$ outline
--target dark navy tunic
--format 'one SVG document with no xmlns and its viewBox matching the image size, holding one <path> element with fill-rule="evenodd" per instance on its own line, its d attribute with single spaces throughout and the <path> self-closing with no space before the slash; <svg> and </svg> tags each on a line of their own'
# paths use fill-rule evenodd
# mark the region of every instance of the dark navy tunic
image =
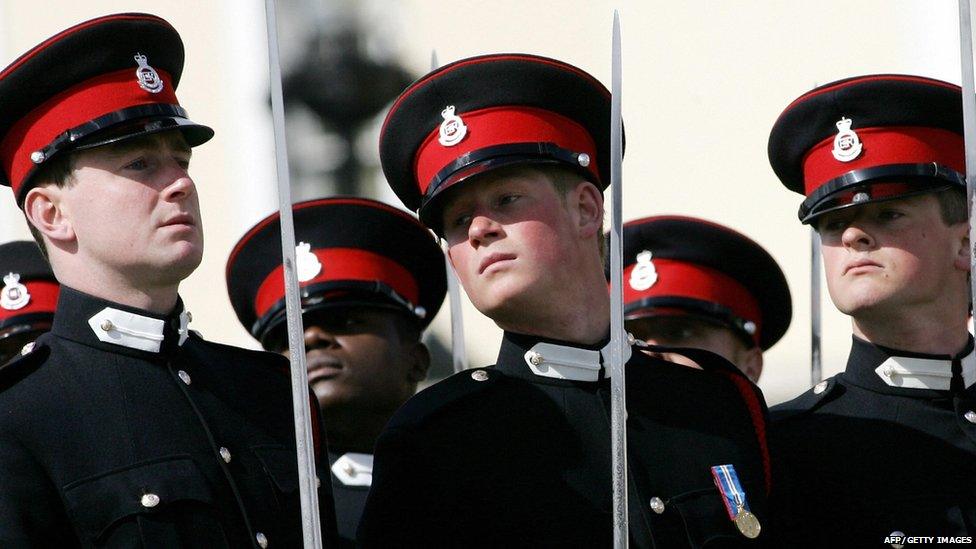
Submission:
<svg viewBox="0 0 976 549">
<path fill-rule="evenodd" d="M 780 487 L 776 507 L 784 510 L 783 542 L 793 547 L 882 546 L 886 537 L 899 532 L 909 536 L 976 536 L 976 385 L 964 386 L 972 381 L 972 342 L 956 357 L 913 354 L 876 346 L 855 337 L 845 371 L 823 382 L 796 399 L 773 408 L 770 441 Z M 888 360 L 893 357 L 923 358 L 932 361 L 912 374 Z M 931 388 L 910 388 L 922 381 Z M 914 375 L 924 371 L 932 375 Z"/>
<path fill-rule="evenodd" d="M 539 339 L 506 332 L 496 366 L 462 372 L 419 393 L 397 412 L 377 441 L 372 486 L 359 531 L 361 544 L 367 547 L 415 547 L 606 547 L 612 544 L 609 380 L 601 374 L 591 382 L 545 377 L 532 371 L 526 359 Z M 653 358 L 635 349 L 627 367 L 628 426 L 631 537 L 635 547 L 752 547 L 762 542 L 745 538 L 732 523 L 711 474 L 711 466 L 733 464 L 742 482 L 750 506 L 761 522 L 768 520 L 764 423 L 765 405 L 759 392 L 737 369 L 711 353 L 699 352 L 695 359 L 707 369 L 700 371 Z M 651 507 L 652 498 L 660 499 L 660 514 Z"/>
<path fill-rule="evenodd" d="M 0 547 L 300 547 L 302 534 L 288 364 L 281 356 L 210 343 L 195 335 L 180 338 L 182 305 L 166 317 L 101 300 L 63 286 L 52 332 L 39 338 L 32 351 L 0 368 Z M 88 322 L 105 307 L 165 322 L 158 353 L 99 340 L 98 332 L 129 328 Z M 329 482 L 324 482 L 319 495 L 327 540 L 334 534 L 334 517 Z"/>
</svg>

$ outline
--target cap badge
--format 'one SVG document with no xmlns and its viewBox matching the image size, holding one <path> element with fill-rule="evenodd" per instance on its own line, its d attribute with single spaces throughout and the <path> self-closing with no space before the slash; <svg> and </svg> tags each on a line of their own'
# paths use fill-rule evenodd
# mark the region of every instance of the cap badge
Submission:
<svg viewBox="0 0 976 549">
<path fill-rule="evenodd" d="M 636 255 L 637 264 L 631 272 L 629 283 L 634 290 L 641 291 L 647 290 L 657 282 L 658 276 L 655 266 L 652 261 L 652 252 L 645 250 Z"/>
<path fill-rule="evenodd" d="M 832 153 L 835 159 L 842 162 L 848 162 L 857 158 L 862 151 L 862 145 L 857 134 L 851 128 L 852 120 L 842 117 L 836 124 L 838 131 L 834 138 Z"/>
<path fill-rule="evenodd" d="M 755 322 L 751 321 L 745 321 L 742 325 L 743 330 L 750 335 L 755 335 L 757 330 L 757 326 Z"/>
<path fill-rule="evenodd" d="M 460 116 L 455 114 L 455 107 L 451 105 L 442 110 L 441 115 L 444 119 L 439 128 L 439 143 L 445 147 L 449 147 L 455 145 L 463 140 L 467 132 L 467 127 L 463 122 Z"/>
<path fill-rule="evenodd" d="M 321 272 L 322 266 L 317 256 L 311 252 L 310 244 L 301 241 L 296 247 L 296 259 L 297 275 L 299 282 L 305 282 L 313 279 Z"/>
<path fill-rule="evenodd" d="M 4 277 L 4 286 L 0 292 L 0 307 L 9 310 L 18 310 L 26 306 L 31 297 L 26 287 L 19 282 L 20 275 L 16 273 L 10 273 Z"/>
<path fill-rule="evenodd" d="M 147 57 L 141 53 L 137 53 L 133 58 L 138 64 L 136 71 L 136 77 L 140 87 L 144 90 L 151 93 L 158 93 L 163 90 L 164 84 L 159 75 L 154 68 L 148 65 Z"/>
</svg>

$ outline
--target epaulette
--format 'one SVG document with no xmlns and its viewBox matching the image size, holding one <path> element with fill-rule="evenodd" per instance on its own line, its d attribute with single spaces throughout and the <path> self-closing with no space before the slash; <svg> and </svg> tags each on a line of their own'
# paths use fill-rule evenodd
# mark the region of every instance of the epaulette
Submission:
<svg viewBox="0 0 976 549">
<path fill-rule="evenodd" d="M 489 367 L 466 369 L 440 381 L 416 394 L 403 405 L 393 416 L 386 427 L 391 428 L 419 425 L 442 410 L 474 394 L 484 391 L 495 384 L 503 375 Z"/>
<path fill-rule="evenodd" d="M 250 349 L 216 342 L 204 339 L 200 333 L 194 330 L 189 330 L 188 339 L 200 344 L 211 350 L 246 357 L 246 364 L 254 364 L 256 363 L 268 365 L 281 371 L 286 375 L 288 375 L 290 368 L 288 359 L 282 355 L 272 352 L 259 349 Z M 254 359 L 256 355 L 268 359 L 263 361 Z"/>
<path fill-rule="evenodd" d="M 20 354 L 12 358 L 6 363 L 0 366 L 0 392 L 12 386 L 37 369 L 46 360 L 50 353 L 50 348 L 43 343 L 31 342 L 24 346 Z"/>
<path fill-rule="evenodd" d="M 776 422 L 783 421 L 814 410 L 819 406 L 827 401 L 831 400 L 830 396 L 838 391 L 840 385 L 837 381 L 837 376 L 833 376 L 816 384 L 815 386 L 793 399 L 775 406 L 770 409 L 771 421 Z"/>
<path fill-rule="evenodd" d="M 640 340 L 632 340 L 631 343 L 634 349 L 650 352 L 663 354 L 668 353 L 680 354 L 691 359 L 701 367 L 704 371 L 721 371 L 739 374 L 743 376 L 746 375 L 727 359 L 713 352 L 698 348 L 680 347 L 672 346 L 652 345 Z"/>
</svg>

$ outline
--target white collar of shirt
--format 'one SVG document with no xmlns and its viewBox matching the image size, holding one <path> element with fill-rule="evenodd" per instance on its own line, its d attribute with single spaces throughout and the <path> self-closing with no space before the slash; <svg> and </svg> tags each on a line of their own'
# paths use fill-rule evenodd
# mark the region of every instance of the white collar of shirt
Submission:
<svg viewBox="0 0 976 549">
<path fill-rule="evenodd" d="M 606 365 L 605 379 L 610 377 L 610 343 L 598 351 L 543 342 L 539 342 L 534 345 L 523 355 L 525 362 L 534 374 L 543 377 L 576 381 L 598 381 L 600 377 L 600 371 Z M 627 362 L 631 355 L 631 345 L 625 345 L 623 361 Z"/>
<path fill-rule="evenodd" d="M 373 463 L 373 454 L 351 453 L 345 453 L 335 461 L 331 467 L 332 472 L 336 478 L 340 480 L 344 485 L 351 486 L 363 486 L 367 487 L 371 486 Z"/>
<path fill-rule="evenodd" d="M 932 359 L 892 356 L 874 370 L 879 378 L 889 386 L 916 389 L 949 390 L 952 376 L 952 361 L 943 359 Z M 970 387 L 976 380 L 976 351 L 971 353 L 962 359 L 962 376 L 965 387 Z"/>
<path fill-rule="evenodd" d="M 110 307 L 106 307 L 88 319 L 88 323 L 93 332 L 100 341 L 149 352 L 159 352 L 164 340 L 165 321 Z M 185 310 L 180 313 L 179 345 L 183 345 L 189 334 L 188 326 L 191 317 L 189 312 Z"/>
</svg>

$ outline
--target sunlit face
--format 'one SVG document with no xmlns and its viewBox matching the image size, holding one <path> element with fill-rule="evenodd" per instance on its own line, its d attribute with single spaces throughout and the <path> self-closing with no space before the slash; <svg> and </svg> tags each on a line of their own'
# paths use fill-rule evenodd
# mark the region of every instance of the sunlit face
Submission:
<svg viewBox="0 0 976 549">
<path fill-rule="evenodd" d="M 417 368 L 416 356 L 412 354 L 412 346 L 420 344 L 415 341 L 404 341 L 397 323 L 405 321 L 402 314 L 379 308 L 352 307 L 327 309 L 303 315 L 307 370 L 310 384 L 325 412 L 341 410 L 349 412 L 368 410 L 391 414 L 415 392 L 416 384 L 426 374 L 426 363 Z"/>
<path fill-rule="evenodd" d="M 63 189 L 61 207 L 76 237 L 77 251 L 85 262 L 119 274 L 137 285 L 175 284 L 188 276 L 201 263 L 203 248 L 203 237 L 198 197 L 194 183 L 188 173 L 191 151 L 180 132 L 172 131 L 124 141 L 75 153 L 71 184 Z"/>
<path fill-rule="evenodd" d="M 693 316 L 679 315 L 661 315 L 641 318 L 627 321 L 625 325 L 627 331 L 631 333 L 638 339 L 653 345 L 702 349 L 718 354 L 734 364 L 754 381 L 758 380 L 762 368 L 761 351 L 755 347 L 748 347 L 729 328 Z M 676 353 L 660 353 L 662 358 L 679 364 L 696 367 L 695 362 L 683 355 Z"/>
<path fill-rule="evenodd" d="M 560 194 L 544 174 L 529 170 L 522 170 L 494 175 L 490 174 L 470 182 L 445 204 L 442 220 L 450 258 L 460 281 L 472 302 L 479 311 L 494 319 L 508 315 L 516 315 L 530 307 L 542 307 L 554 296 L 560 295 L 572 281 L 573 273 L 568 273 L 567 265 L 577 252 L 575 246 L 577 239 L 570 214 Z"/>
<path fill-rule="evenodd" d="M 959 268 L 959 252 L 967 232 L 967 223 L 947 226 L 942 219 L 937 198 L 932 193 L 906 198 L 866 204 L 824 214 L 816 222 L 822 241 L 822 252 L 828 289 L 832 300 L 839 310 L 855 318 L 889 314 L 907 307 L 944 303 L 960 296 L 946 295 L 959 291 L 960 281 L 965 282 L 966 271 Z"/>
</svg>

